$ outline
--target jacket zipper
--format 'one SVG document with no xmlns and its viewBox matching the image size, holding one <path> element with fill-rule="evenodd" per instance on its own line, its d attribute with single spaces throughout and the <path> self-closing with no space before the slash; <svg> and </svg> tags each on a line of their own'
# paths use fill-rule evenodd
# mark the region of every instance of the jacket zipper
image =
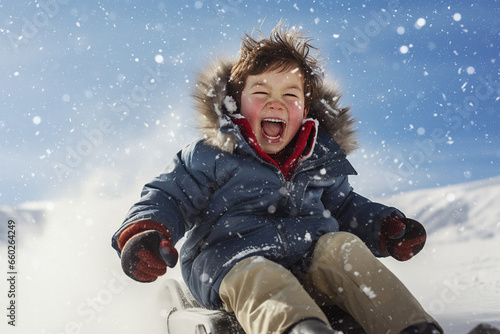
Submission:
<svg viewBox="0 0 500 334">
<path fill-rule="evenodd" d="M 290 242 L 285 232 L 286 227 L 277 222 L 273 219 L 272 221 L 275 226 L 276 232 L 278 236 L 283 250 L 284 256 L 289 255 L 294 251 L 291 249 Z M 286 180 L 282 172 L 278 169 L 278 174 L 282 182 L 282 189 L 284 189 L 283 193 L 281 193 L 282 199 L 280 199 L 279 206 L 286 207 L 290 199 L 293 186 L 292 180 Z"/>
</svg>

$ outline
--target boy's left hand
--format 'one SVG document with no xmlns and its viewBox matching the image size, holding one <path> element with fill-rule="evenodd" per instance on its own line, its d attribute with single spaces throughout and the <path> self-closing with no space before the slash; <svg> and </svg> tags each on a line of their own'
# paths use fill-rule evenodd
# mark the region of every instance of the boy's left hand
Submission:
<svg viewBox="0 0 500 334">
<path fill-rule="evenodd" d="M 418 221 L 411 219 L 402 217 L 392 214 L 386 218 L 382 226 L 381 245 L 382 252 L 390 255 L 400 261 L 407 261 L 421 251 L 424 246 L 426 239 L 426 232 L 424 227 Z"/>
</svg>

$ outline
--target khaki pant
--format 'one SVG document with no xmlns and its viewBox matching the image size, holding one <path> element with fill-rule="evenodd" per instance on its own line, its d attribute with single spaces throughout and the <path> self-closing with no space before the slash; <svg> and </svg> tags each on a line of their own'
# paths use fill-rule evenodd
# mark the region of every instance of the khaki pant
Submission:
<svg viewBox="0 0 500 334">
<path fill-rule="evenodd" d="M 352 315 L 367 333 L 398 333 L 410 325 L 425 321 L 431 321 L 437 324 L 424 310 L 399 279 L 392 274 L 371 252 L 359 238 L 352 234 L 343 232 L 325 234 L 318 240 L 313 254 L 310 268 L 304 279 L 300 281 L 287 269 L 276 263 L 259 256 L 247 258 L 238 263 L 223 279 L 219 293 L 227 312 L 233 312 L 247 334 L 282 333 L 302 319 L 315 318 L 330 323 L 318 305 L 330 305 L 335 304 Z"/>
</svg>

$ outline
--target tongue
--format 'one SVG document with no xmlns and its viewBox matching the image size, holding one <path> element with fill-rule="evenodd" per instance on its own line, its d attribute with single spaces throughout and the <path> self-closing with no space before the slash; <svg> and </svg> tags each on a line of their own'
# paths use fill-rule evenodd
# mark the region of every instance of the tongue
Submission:
<svg viewBox="0 0 500 334">
<path fill-rule="evenodd" d="M 278 137 L 281 132 L 282 128 L 282 124 L 280 123 L 265 121 L 262 122 L 262 127 L 265 134 L 270 137 Z"/>
</svg>

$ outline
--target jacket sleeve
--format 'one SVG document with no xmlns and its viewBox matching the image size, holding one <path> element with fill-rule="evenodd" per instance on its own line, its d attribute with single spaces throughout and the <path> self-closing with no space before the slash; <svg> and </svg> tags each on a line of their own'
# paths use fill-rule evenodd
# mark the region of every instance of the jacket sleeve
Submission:
<svg viewBox="0 0 500 334">
<path fill-rule="evenodd" d="M 373 202 L 366 198 L 354 192 L 348 181 L 348 176 L 343 176 L 338 178 L 335 185 L 327 189 L 323 197 L 325 198 L 324 203 L 338 221 L 340 230 L 352 233 L 358 236 L 365 243 L 375 256 L 382 257 L 388 256 L 380 251 L 380 241 L 382 225 L 386 217 L 395 212 L 404 218 L 404 214 L 394 207 L 389 207 L 379 203 Z"/>
<path fill-rule="evenodd" d="M 180 240 L 186 231 L 192 228 L 196 223 L 197 215 L 206 204 L 214 190 L 215 184 L 215 177 L 213 172 L 214 164 L 206 162 L 211 158 L 204 152 L 199 152 L 199 144 L 195 143 L 179 152 L 172 161 L 164 172 L 143 187 L 140 200 L 131 207 L 122 225 L 112 238 L 112 245 L 118 252 L 117 239 L 120 233 L 127 227 L 136 222 L 143 221 L 152 221 L 162 224 L 169 232 L 174 243 Z"/>
</svg>

